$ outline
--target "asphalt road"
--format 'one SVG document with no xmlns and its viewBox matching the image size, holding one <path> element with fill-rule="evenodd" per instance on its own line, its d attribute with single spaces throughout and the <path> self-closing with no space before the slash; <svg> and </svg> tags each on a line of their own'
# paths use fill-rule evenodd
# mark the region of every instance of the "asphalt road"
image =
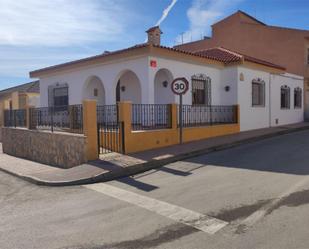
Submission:
<svg viewBox="0 0 309 249">
<path fill-rule="evenodd" d="M 160 248 L 164 249 L 235 248 L 274 249 L 309 248 L 308 228 L 309 220 L 309 131 L 304 131 L 261 141 L 167 165 L 159 170 L 150 171 L 133 177 L 107 183 L 100 183 L 92 185 L 71 187 L 40 187 L 0 172 L 0 249 L 30 249 L 34 248 L 55 249 L 103 249 L 107 248 L 124 249 Z M 201 224 L 213 228 L 209 222 L 214 217 L 223 227 L 217 230 L 202 229 Z"/>
</svg>

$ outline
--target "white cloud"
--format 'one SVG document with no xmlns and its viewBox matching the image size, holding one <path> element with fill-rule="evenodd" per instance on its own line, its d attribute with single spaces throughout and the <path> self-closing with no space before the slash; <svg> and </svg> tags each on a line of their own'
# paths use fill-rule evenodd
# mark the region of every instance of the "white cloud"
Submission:
<svg viewBox="0 0 309 249">
<path fill-rule="evenodd" d="M 61 46 L 76 45 L 94 41 L 112 41 L 116 37 L 123 32 L 126 24 L 126 17 L 129 13 L 122 8 L 122 5 L 109 0 L 52 0 L 48 1 L 42 0 L 23 0 L 19 1 L 11 0 L 0 0 L 0 45 L 19 45 L 26 46 L 30 45 Z"/>
<path fill-rule="evenodd" d="M 189 29 L 182 34 L 175 39 L 178 44 L 184 42 L 189 42 L 193 40 L 201 39 L 204 35 L 209 35 L 211 30 L 211 25 L 215 22 L 220 18 L 221 18 L 225 15 L 229 8 L 234 6 L 243 0 L 193 0 L 191 7 L 187 11 L 187 16 L 189 20 L 190 25 Z"/>
</svg>

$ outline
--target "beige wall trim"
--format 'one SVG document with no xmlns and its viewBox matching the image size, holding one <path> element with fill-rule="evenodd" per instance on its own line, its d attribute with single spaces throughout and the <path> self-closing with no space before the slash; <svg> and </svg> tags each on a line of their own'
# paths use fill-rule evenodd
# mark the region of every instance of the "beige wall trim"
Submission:
<svg viewBox="0 0 309 249">
<path fill-rule="evenodd" d="M 167 146 L 179 144 L 179 130 L 177 126 L 177 105 L 172 103 L 170 108 L 171 114 L 171 128 L 167 129 L 140 131 L 132 131 L 131 124 L 131 113 L 132 103 L 128 101 L 129 102 L 122 102 L 118 103 L 119 113 L 119 121 L 124 123 L 125 154 L 128 154 L 152 149 L 165 147 Z M 186 142 L 194 141 L 222 135 L 232 134 L 240 132 L 239 118 L 239 106 L 234 106 L 237 110 L 236 113 L 238 122 L 234 124 L 219 125 L 207 126 L 193 127 L 183 128 L 183 141 Z"/>
<path fill-rule="evenodd" d="M 87 143 L 86 154 L 87 160 L 94 160 L 98 159 L 98 148 L 97 127 L 97 119 L 96 104 L 97 106 L 96 100 L 84 100 L 83 103 L 83 124 L 84 134 L 86 137 L 86 145 Z"/>
</svg>

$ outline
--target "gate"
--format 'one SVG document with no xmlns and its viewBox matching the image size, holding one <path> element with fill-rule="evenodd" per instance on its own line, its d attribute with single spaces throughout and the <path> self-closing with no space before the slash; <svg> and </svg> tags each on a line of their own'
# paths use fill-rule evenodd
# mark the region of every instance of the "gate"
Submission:
<svg viewBox="0 0 309 249">
<path fill-rule="evenodd" d="M 97 106 L 97 124 L 98 132 L 97 130 L 98 144 L 98 154 L 105 154 L 113 152 L 121 153 L 125 153 L 124 148 L 124 127 L 123 122 L 118 122 L 118 109 L 117 105 L 106 105 L 102 106 Z"/>
</svg>

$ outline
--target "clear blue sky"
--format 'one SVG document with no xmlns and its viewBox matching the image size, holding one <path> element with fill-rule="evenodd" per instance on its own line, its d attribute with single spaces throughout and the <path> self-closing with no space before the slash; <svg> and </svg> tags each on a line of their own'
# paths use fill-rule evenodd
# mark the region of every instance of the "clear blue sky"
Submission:
<svg viewBox="0 0 309 249">
<path fill-rule="evenodd" d="M 282 26 L 303 29 L 309 29 L 309 0 L 303 0 L 45 0 L 24 0 L 20 1 L 0 0 L 0 90 L 5 88 L 29 81 L 28 75 L 29 71 L 48 66 L 101 53 L 105 50 L 114 50 L 134 45 L 145 41 L 145 30 L 163 20 L 160 25 L 163 32 L 163 45 L 172 46 L 179 42 L 182 32 L 185 41 L 200 39 L 204 35 L 210 35 L 210 25 L 240 9 L 270 25 Z M 170 12 L 163 17 L 163 11 L 170 6 Z"/>
</svg>

